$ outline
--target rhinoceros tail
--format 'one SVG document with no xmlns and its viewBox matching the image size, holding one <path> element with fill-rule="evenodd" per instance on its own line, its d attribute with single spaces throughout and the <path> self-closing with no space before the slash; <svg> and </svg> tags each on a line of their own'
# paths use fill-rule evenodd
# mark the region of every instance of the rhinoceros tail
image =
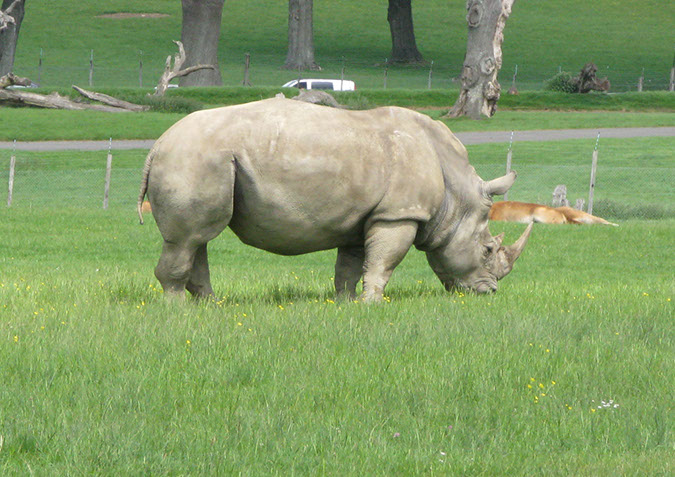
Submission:
<svg viewBox="0 0 675 477">
<path fill-rule="evenodd" d="M 142 179 L 140 187 L 140 191 L 137 203 L 137 210 L 139 218 L 140 224 L 143 225 L 144 223 L 142 212 L 142 204 L 146 194 L 148 187 L 148 180 L 152 162 L 156 153 L 156 147 L 153 147 L 148 154 L 146 158 L 142 174 Z"/>
</svg>

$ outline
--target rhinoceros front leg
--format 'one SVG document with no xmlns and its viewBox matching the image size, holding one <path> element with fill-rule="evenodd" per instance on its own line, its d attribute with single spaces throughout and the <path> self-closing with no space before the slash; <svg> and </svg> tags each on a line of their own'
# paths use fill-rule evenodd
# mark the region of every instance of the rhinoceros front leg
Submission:
<svg viewBox="0 0 675 477">
<path fill-rule="evenodd" d="M 356 299 L 356 287 L 363 274 L 364 256 L 364 247 L 338 247 L 337 259 L 335 267 L 335 276 L 334 281 L 337 297 L 352 300 Z"/>
<path fill-rule="evenodd" d="M 374 222 L 366 232 L 363 290 L 362 301 L 382 301 L 384 290 L 395 267 L 401 262 L 412 245 L 416 235 L 418 226 L 416 222 L 407 220 L 394 222 Z"/>
</svg>

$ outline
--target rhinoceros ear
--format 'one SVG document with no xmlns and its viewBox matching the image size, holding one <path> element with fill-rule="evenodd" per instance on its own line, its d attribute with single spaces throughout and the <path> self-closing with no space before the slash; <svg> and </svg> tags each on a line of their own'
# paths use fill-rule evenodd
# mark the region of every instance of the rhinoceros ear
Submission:
<svg viewBox="0 0 675 477">
<path fill-rule="evenodd" d="M 515 180 L 517 175 L 515 171 L 511 171 L 506 175 L 496 179 L 490 181 L 484 182 L 484 192 L 488 197 L 492 197 L 494 195 L 504 195 L 510 188 L 513 184 Z"/>
</svg>

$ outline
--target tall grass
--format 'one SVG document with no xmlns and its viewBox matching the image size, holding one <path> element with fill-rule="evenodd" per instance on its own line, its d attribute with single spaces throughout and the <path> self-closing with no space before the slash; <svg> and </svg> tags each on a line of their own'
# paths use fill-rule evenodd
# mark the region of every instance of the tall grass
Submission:
<svg viewBox="0 0 675 477">
<path fill-rule="evenodd" d="M 275 256 L 244 246 L 228 232 L 212 243 L 210 259 L 217 297 L 214 302 L 166 303 L 152 274 L 161 241 L 152 221 L 139 227 L 130 212 L 65 209 L 0 209 L 1 239 L 6 252 L 0 255 L 1 377 L 0 468 L 3 475 L 141 474 L 278 474 L 389 475 L 393 474 L 508 475 L 556 474 L 597 475 L 672 473 L 672 367 L 673 259 L 669 247 L 674 221 L 622 223 L 621 228 L 536 226 L 526 251 L 494 296 L 446 294 L 418 251 L 412 251 L 396 271 L 386 293 L 391 301 L 373 306 L 332 301 L 332 251 L 291 258 Z M 493 233 L 505 231 L 509 242 L 522 230 L 520 225 L 492 224 Z"/>
</svg>

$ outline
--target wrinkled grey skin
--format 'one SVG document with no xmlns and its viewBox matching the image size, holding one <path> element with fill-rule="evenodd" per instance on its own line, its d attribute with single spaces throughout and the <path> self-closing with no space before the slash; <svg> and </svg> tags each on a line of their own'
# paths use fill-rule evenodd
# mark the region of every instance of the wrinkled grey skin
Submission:
<svg viewBox="0 0 675 477">
<path fill-rule="evenodd" d="M 462 287 L 482 293 L 497 290 L 497 281 L 508 273 L 526 243 L 531 226 L 512 247 L 501 246 L 502 237 L 491 237 L 487 226 L 492 194 L 503 194 L 515 181 L 515 173 L 485 183 L 469 164 L 466 149 L 444 124 L 411 110 L 389 107 L 366 111 L 346 111 L 279 98 L 269 100 L 193 113 L 172 126 L 156 143 L 146 160 L 138 207 L 147 193 L 164 245 L 155 273 L 167 295 L 185 296 L 185 288 L 197 297 L 212 295 L 207 257 L 207 243 L 229 226 L 244 243 L 276 254 L 291 255 L 336 248 L 335 284 L 338 295 L 354 299 L 357 284 L 363 276 L 363 301 L 380 301 L 391 274 L 412 245 L 426 252 L 429 263 L 446 288 Z"/>
</svg>

